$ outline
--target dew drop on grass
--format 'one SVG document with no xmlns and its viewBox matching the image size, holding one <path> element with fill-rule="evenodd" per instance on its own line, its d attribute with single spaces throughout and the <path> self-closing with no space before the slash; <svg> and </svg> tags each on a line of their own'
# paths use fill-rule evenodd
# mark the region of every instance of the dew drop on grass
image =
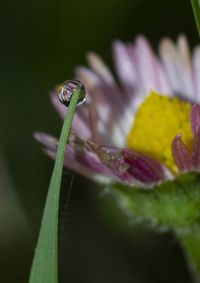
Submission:
<svg viewBox="0 0 200 283">
<path fill-rule="evenodd" d="M 86 98 L 86 91 L 84 85 L 81 81 L 77 80 L 67 80 L 60 86 L 58 91 L 58 95 L 60 102 L 64 104 L 67 108 L 69 106 L 71 99 L 75 91 L 79 86 L 80 89 L 80 93 L 77 105 L 83 104 Z"/>
</svg>

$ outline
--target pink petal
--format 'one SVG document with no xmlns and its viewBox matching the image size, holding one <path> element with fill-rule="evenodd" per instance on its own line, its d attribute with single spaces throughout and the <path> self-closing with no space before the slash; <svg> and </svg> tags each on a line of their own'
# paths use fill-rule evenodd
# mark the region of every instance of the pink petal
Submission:
<svg viewBox="0 0 200 283">
<path fill-rule="evenodd" d="M 93 149 L 97 154 L 104 164 L 108 166 L 119 179 L 119 180 L 128 183 L 133 184 L 137 181 L 136 180 L 127 170 L 127 167 L 125 163 L 124 164 L 124 159 L 122 154 L 122 150 L 119 148 L 107 146 L 99 146 L 95 144 L 91 144 L 91 146 Z"/>
<path fill-rule="evenodd" d="M 93 152 L 88 151 L 84 144 L 79 147 L 75 145 L 68 144 L 65 156 L 64 164 L 67 168 L 76 172 L 93 180 L 99 178 L 100 176 L 104 179 L 108 180 L 108 179 L 117 181 L 117 178 L 107 166 L 103 164 L 96 154 Z M 39 142 L 45 147 L 45 151 L 47 155 L 54 159 L 55 159 L 56 155 L 58 140 L 55 138 L 45 133 L 39 132 L 34 134 L 35 139 Z"/>
<path fill-rule="evenodd" d="M 44 146 L 52 150 L 56 150 L 58 143 L 58 139 L 54 138 L 56 137 L 51 136 L 48 134 L 41 132 L 35 132 L 34 134 L 34 138 L 40 143 Z"/>
<path fill-rule="evenodd" d="M 143 36 L 139 36 L 136 40 L 135 45 L 133 51 L 133 58 L 135 62 L 137 69 L 138 79 L 138 83 L 139 83 L 144 86 L 144 91 L 146 95 L 152 90 L 159 91 L 157 92 L 164 93 L 169 93 L 170 89 L 167 76 L 160 62 L 156 56 L 147 40 Z"/>
<path fill-rule="evenodd" d="M 180 35 L 177 40 L 177 46 L 180 58 L 180 66 L 181 70 L 180 71 L 182 80 L 182 84 L 184 89 L 184 93 L 188 99 L 193 100 L 195 97 L 194 88 L 194 84 L 192 74 L 192 60 L 189 45 L 187 39 L 184 35 Z"/>
<path fill-rule="evenodd" d="M 127 93 L 132 96 L 135 90 L 137 83 L 136 73 L 136 69 L 130 57 L 127 46 L 123 43 L 119 41 L 115 41 L 113 45 L 113 53 L 115 66 L 117 73 L 119 79 L 123 87 L 123 88 L 126 92 Z"/>
<path fill-rule="evenodd" d="M 195 97 L 194 92 L 194 86 L 192 72 L 192 67 L 190 55 L 190 51 L 185 36 L 181 35 L 177 41 L 177 46 L 174 42 L 167 38 L 163 39 L 160 44 L 160 55 L 167 74 L 169 79 L 169 83 L 172 89 L 172 95 L 179 95 L 189 100 L 193 101 Z"/>
<path fill-rule="evenodd" d="M 92 52 L 91 52 L 87 54 L 87 59 L 90 66 L 93 71 L 97 74 L 109 85 L 114 85 L 115 83 L 114 77 L 113 76 L 106 64 L 103 61 L 98 55 Z"/>
<path fill-rule="evenodd" d="M 96 74 L 90 70 L 83 67 L 78 67 L 76 71 L 77 76 L 83 81 L 87 89 L 88 94 L 91 101 L 91 106 L 94 113 L 97 113 L 96 119 L 96 123 L 97 133 L 99 133 L 98 139 L 98 143 L 103 144 L 108 144 L 121 145 L 124 141 L 126 134 L 126 126 L 121 119 L 126 110 L 127 110 L 125 102 L 121 98 L 119 103 L 119 91 L 115 89 L 115 85 L 109 85 Z M 116 129 L 115 136 L 113 133 L 114 127 Z"/>
<path fill-rule="evenodd" d="M 191 125 L 194 135 L 197 134 L 198 130 L 198 129 L 200 126 L 200 106 L 195 104 L 193 104 L 191 112 L 190 120 L 191 118 Z"/>
<path fill-rule="evenodd" d="M 110 183 L 113 178 L 109 177 L 111 176 L 106 176 L 106 174 L 102 174 L 98 172 L 96 172 L 84 165 L 80 162 L 73 158 L 70 158 L 69 154 L 66 154 L 65 157 L 64 163 L 64 167 L 77 173 L 93 181 L 99 181 L 103 183 Z M 50 149 L 45 149 L 45 153 L 52 159 L 55 160 L 56 156 L 56 151 L 54 151 Z"/>
<path fill-rule="evenodd" d="M 172 152 L 177 166 L 180 172 L 186 172 L 192 169 L 192 164 L 190 155 L 188 150 L 183 142 L 181 138 L 181 134 L 178 134 L 174 139 L 172 143 Z"/>
<path fill-rule="evenodd" d="M 200 125 L 199 127 L 194 130 L 196 130 L 194 138 L 193 150 L 192 155 L 192 164 L 194 169 L 199 171 L 200 167 Z"/>
<path fill-rule="evenodd" d="M 114 77 L 107 66 L 103 61 L 97 54 L 93 53 L 89 53 L 87 57 L 89 64 L 92 69 L 97 75 L 101 79 L 101 83 L 104 87 L 103 90 L 107 96 L 108 101 L 110 101 L 111 105 L 117 109 L 119 111 L 123 109 L 125 105 L 125 102 L 120 90 L 114 78 Z M 113 104 L 113 98 L 115 101 L 115 107 Z"/>
<path fill-rule="evenodd" d="M 198 103 L 200 103 L 200 72 L 200 46 L 196 46 L 198 47 L 195 47 L 193 54 L 192 62 L 193 70 L 194 89 L 195 93 L 195 101 Z"/>
<path fill-rule="evenodd" d="M 125 149 L 124 151 L 123 149 L 124 162 L 129 166 L 128 168 L 128 172 L 134 176 L 137 179 L 142 182 L 147 183 L 155 183 L 159 181 L 164 179 L 164 174 L 163 167 L 159 163 L 152 159 L 148 157 L 142 155 L 131 150 L 127 149 Z"/>
</svg>

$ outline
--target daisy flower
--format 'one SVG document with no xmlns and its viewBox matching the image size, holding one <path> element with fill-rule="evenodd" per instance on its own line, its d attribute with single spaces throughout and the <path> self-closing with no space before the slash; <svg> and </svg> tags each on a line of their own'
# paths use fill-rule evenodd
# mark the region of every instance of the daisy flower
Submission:
<svg viewBox="0 0 200 283">
<path fill-rule="evenodd" d="M 117 80 L 99 56 L 93 53 L 87 55 L 89 68 L 80 66 L 76 68 L 76 78 L 85 84 L 87 92 L 87 103 L 77 108 L 71 132 L 69 144 L 66 149 L 64 166 L 90 179 L 104 183 L 109 182 L 117 182 L 134 186 L 139 185 L 145 188 L 151 188 L 165 180 L 173 179 L 180 173 L 200 170 L 200 108 L 198 104 L 200 100 L 200 47 L 195 47 L 191 56 L 186 37 L 180 34 L 176 43 L 167 38 L 162 39 L 159 46 L 159 55 L 155 54 L 148 42 L 143 36 L 137 37 L 134 43 L 126 44 L 120 41 L 114 42 L 113 47 L 114 62 Z M 63 90 L 67 88 L 68 99 L 73 93 L 74 89 L 77 85 L 76 81 L 68 82 L 51 92 L 51 101 L 62 119 L 66 116 L 67 108 L 58 100 L 58 94 L 64 99 Z M 44 145 L 46 153 L 51 157 L 55 158 L 58 140 L 46 133 L 38 132 L 34 137 Z"/>
<path fill-rule="evenodd" d="M 53 91 L 50 96 L 53 104 L 62 119 L 66 116 L 67 107 L 77 85 L 81 90 L 80 103 L 84 100 L 85 91 L 87 94 L 86 103 L 76 109 L 68 145 L 66 146 L 64 166 L 92 180 L 104 185 L 120 206 L 134 223 L 139 221 L 150 224 L 154 227 L 162 229 L 171 229 L 180 241 L 195 282 L 200 282 L 200 215 L 199 211 L 200 203 L 200 75 L 200 46 L 195 47 L 191 55 L 185 36 L 180 35 L 175 43 L 166 37 L 159 43 L 159 55 L 155 54 L 148 42 L 143 36 L 137 37 L 134 43 L 126 44 L 120 41 L 113 42 L 113 53 L 115 69 L 117 79 L 98 55 L 90 52 L 87 57 L 90 68 L 76 67 L 76 80 L 68 81 Z M 36 132 L 35 137 L 44 147 L 47 155 L 55 159 L 57 150 L 58 140 L 54 137 L 42 132 Z"/>
</svg>

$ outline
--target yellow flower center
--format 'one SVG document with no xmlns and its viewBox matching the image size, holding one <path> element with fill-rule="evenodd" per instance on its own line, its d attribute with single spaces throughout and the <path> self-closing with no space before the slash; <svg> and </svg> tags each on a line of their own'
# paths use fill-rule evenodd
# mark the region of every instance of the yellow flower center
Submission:
<svg viewBox="0 0 200 283">
<path fill-rule="evenodd" d="M 182 138 L 187 147 L 191 150 L 193 136 L 190 121 L 191 104 L 177 98 L 171 98 L 151 91 L 151 93 L 141 105 L 137 112 L 130 132 L 128 138 L 128 147 L 152 157 L 163 163 L 176 173 L 177 169 L 172 155 L 171 146 L 172 141 L 178 133 L 182 133 Z"/>
</svg>

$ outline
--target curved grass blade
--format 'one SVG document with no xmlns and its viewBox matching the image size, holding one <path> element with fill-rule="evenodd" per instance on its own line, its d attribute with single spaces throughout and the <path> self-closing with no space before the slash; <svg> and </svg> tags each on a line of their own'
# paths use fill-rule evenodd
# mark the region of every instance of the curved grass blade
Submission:
<svg viewBox="0 0 200 283">
<path fill-rule="evenodd" d="M 57 154 L 52 174 L 45 206 L 40 230 L 36 249 L 33 261 L 29 283 L 58 283 L 58 273 L 57 262 L 58 256 L 57 252 L 58 248 L 58 220 L 59 204 L 60 188 L 61 184 L 62 174 L 64 159 L 64 155 L 69 134 L 73 118 L 77 104 L 81 88 L 77 87 L 73 94 L 72 98 L 70 102 L 61 133 L 58 147 Z"/>
<path fill-rule="evenodd" d="M 199 36 L 200 34 L 200 0 L 191 0 L 192 4 L 192 6 L 196 22 L 196 23 L 198 30 Z"/>
</svg>

